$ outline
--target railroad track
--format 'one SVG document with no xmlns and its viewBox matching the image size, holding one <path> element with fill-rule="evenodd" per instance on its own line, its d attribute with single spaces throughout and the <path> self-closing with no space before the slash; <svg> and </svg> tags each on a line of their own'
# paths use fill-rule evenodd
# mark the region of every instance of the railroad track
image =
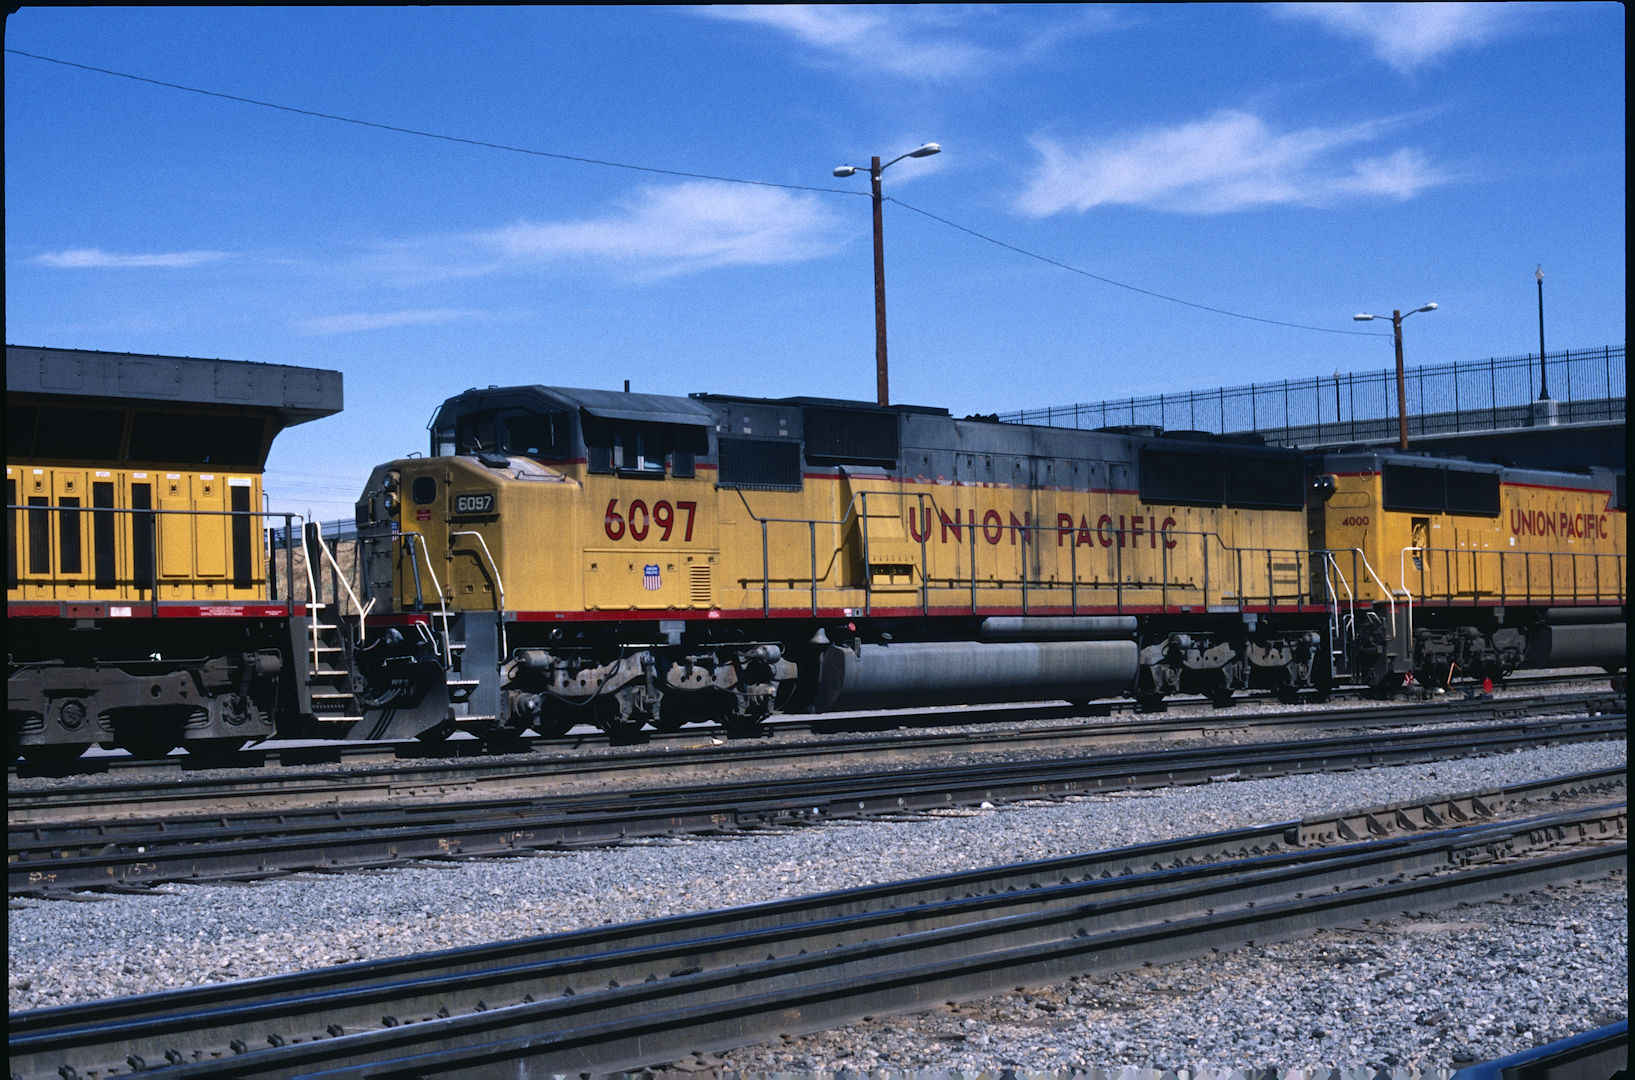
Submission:
<svg viewBox="0 0 1635 1080">
<path fill-rule="evenodd" d="M 741 832 L 851 818 L 876 817 L 1001 802 L 1441 760 L 1554 744 L 1625 738 L 1627 717 L 1574 718 L 1149 753 L 852 773 L 735 783 L 532 797 L 246 812 L 213 816 L 13 825 L 8 829 L 8 889 L 10 896 L 56 896 L 75 890 L 148 888 L 161 883 L 245 880 L 301 871 L 332 872 L 404 865 L 418 860 L 487 857 L 619 842 L 630 837 Z"/>
<path fill-rule="evenodd" d="M 346 753 L 363 755 L 376 763 L 342 770 L 255 772 L 223 779 L 178 775 L 176 768 L 131 763 L 133 779 L 8 792 L 8 821 L 11 826 L 65 819 L 81 821 L 143 814 L 224 813 L 244 805 L 265 808 L 439 798 L 497 790 L 554 789 L 649 782 L 651 777 L 708 779 L 730 769 L 803 767 L 815 770 L 848 768 L 939 753 L 994 751 L 1062 754 L 1087 748 L 1237 736 L 1260 737 L 1277 732 L 1391 728 L 1426 724 L 1495 721 L 1534 716 L 1623 713 L 1626 698 L 1609 693 L 1484 700 L 1447 700 L 1383 707 L 1330 709 L 1234 715 L 1230 718 L 1176 717 L 1060 724 L 1033 728 L 987 727 L 960 732 L 724 744 L 707 734 L 679 735 L 640 751 L 563 753 L 403 762 L 392 759 L 389 747 L 353 747 Z"/>
<path fill-rule="evenodd" d="M 1567 778 L 1476 795 L 1364 809 L 1347 814 L 732 909 L 12 1015 L 8 1047 L 12 1073 L 23 1078 L 117 1074 L 165 1065 L 167 1077 L 298 1075 L 370 1077 L 597 1074 L 663 1063 L 882 1014 L 905 1012 L 1096 971 L 1135 967 L 1410 911 L 1430 910 L 1627 870 L 1627 808 L 1621 801 L 1520 820 L 1442 828 L 1534 799 L 1589 795 L 1623 785 L 1622 773 Z M 1360 830 L 1376 840 L 1321 847 Z"/>
<path fill-rule="evenodd" d="M 1237 712 L 1263 703 L 1269 696 L 1260 693 L 1235 700 L 1229 708 L 1216 707 L 1203 698 L 1177 698 L 1166 703 L 1167 720 L 1129 719 L 1141 712 L 1134 701 L 1122 700 L 1079 706 L 1053 702 L 972 706 L 959 709 L 901 709 L 864 713 L 777 716 L 767 723 L 767 734 L 839 735 L 967 726 L 973 728 L 1038 721 L 1119 718 L 1112 724 L 1094 723 L 1082 726 L 1162 733 L 1171 728 L 1225 730 L 1316 726 L 1349 720 L 1353 713 L 1383 711 L 1389 706 L 1321 708 L 1311 703 L 1299 712 Z M 231 753 L 177 754 L 151 759 L 97 755 L 56 763 L 8 762 L 8 779 L 81 776 L 174 777 L 201 770 L 284 768 L 442 758 L 492 757 L 494 752 L 475 739 L 459 738 L 441 742 L 402 741 L 390 742 L 317 741 L 301 744 L 250 745 Z M 560 738 L 521 738 L 504 755 L 591 752 L 635 745 L 666 749 L 718 743 L 728 737 L 719 725 L 691 725 L 675 732 L 643 732 L 640 741 L 616 740 L 587 726 Z M 1517 677 L 1506 684 L 1512 690 L 1536 690 L 1555 685 L 1582 688 L 1567 700 L 1593 702 L 1623 698 L 1604 687 L 1605 676 L 1557 675 Z M 1482 702 L 1451 694 L 1431 696 L 1398 708 L 1453 711 L 1466 707 L 1481 707 Z M 1541 707 L 1556 694 L 1530 697 L 1500 696 L 1498 707 L 1535 701 Z M 1368 697 L 1364 688 L 1340 687 L 1329 695 L 1342 700 Z"/>
</svg>

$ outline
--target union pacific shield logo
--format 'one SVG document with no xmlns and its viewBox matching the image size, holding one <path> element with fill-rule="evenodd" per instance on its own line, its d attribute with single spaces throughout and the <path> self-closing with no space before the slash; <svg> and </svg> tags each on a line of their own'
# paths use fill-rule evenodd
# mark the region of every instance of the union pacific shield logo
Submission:
<svg viewBox="0 0 1635 1080">
<path fill-rule="evenodd" d="M 657 591 L 661 588 L 660 567 L 656 564 L 645 564 L 643 575 L 643 588 L 649 591 Z"/>
</svg>

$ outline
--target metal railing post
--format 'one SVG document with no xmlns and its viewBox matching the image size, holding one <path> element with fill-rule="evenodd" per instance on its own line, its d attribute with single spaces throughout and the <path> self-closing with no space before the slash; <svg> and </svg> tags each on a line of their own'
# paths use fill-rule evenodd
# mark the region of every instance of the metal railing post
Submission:
<svg viewBox="0 0 1635 1080">
<path fill-rule="evenodd" d="M 769 617 L 770 609 L 770 587 L 769 564 L 768 521 L 762 520 L 761 525 L 762 537 L 763 571 L 763 617 Z"/>
<path fill-rule="evenodd" d="M 818 596 L 815 531 L 816 521 L 808 521 L 809 533 L 809 571 L 811 579 L 811 612 L 814 617 L 818 614 Z"/>
</svg>

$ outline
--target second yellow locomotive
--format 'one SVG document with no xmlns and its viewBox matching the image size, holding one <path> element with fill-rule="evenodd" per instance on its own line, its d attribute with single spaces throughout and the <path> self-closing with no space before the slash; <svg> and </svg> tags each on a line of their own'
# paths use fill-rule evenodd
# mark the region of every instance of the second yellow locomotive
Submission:
<svg viewBox="0 0 1635 1080">
<path fill-rule="evenodd" d="M 1180 690 L 1223 699 L 1252 686 L 1291 695 L 1355 676 L 1385 686 L 1409 673 L 1500 674 L 1538 656 L 1548 620 L 1598 628 L 1557 645 L 1556 656 L 1622 666 L 1624 511 L 1612 477 L 1507 479 L 1500 468 L 1370 456 L 1315 458 L 1245 442 L 1135 430 L 1086 432 L 954 419 L 943 410 L 805 399 L 689 398 L 534 386 L 473 390 L 446 401 L 433 421 L 431 455 L 377 467 L 358 506 L 373 633 L 358 654 L 362 735 L 448 730 L 464 724 L 491 738 L 589 721 L 617 733 L 711 717 L 750 731 L 773 709 L 1032 697 L 1078 700 L 1128 693 L 1152 702 Z M 1575 522 L 1599 499 L 1592 549 L 1528 532 L 1521 561 L 1476 555 L 1472 522 L 1543 521 L 1526 491 L 1578 491 Z M 1538 558 L 1568 562 L 1567 577 L 1539 577 Z M 1449 620 L 1461 605 L 1480 613 Z"/>
</svg>

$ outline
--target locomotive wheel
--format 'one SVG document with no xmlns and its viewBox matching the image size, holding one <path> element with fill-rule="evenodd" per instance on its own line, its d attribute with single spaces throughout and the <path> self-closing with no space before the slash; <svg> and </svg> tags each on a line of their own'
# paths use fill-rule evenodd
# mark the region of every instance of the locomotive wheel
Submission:
<svg viewBox="0 0 1635 1080">
<path fill-rule="evenodd" d="M 645 718 L 638 715 L 630 715 L 615 698 L 597 701 L 592 710 L 592 723 L 608 736 L 610 745 L 635 745 L 648 741 L 649 737 L 644 730 Z"/>
<path fill-rule="evenodd" d="M 1383 700 L 1388 700 L 1405 685 L 1405 673 L 1389 673 L 1370 687 L 1371 696 Z"/>
<path fill-rule="evenodd" d="M 419 733 L 415 737 L 417 741 L 424 743 L 437 743 L 445 741 L 454 730 L 454 723 L 448 719 Z"/>
<path fill-rule="evenodd" d="M 44 745 L 25 746 L 21 751 L 21 755 L 33 765 L 45 767 L 66 765 L 77 760 L 89 748 L 89 744 L 50 744 Z"/>
<path fill-rule="evenodd" d="M 630 721 L 611 721 L 597 725 L 608 737 L 610 745 L 620 746 L 641 744 L 649 741 L 650 737 L 640 722 Z"/>
<path fill-rule="evenodd" d="M 567 734 L 576 723 L 572 718 L 555 718 L 550 720 L 537 719 L 529 725 L 543 738 L 558 738 Z"/>
<path fill-rule="evenodd" d="M 722 722 L 728 738 L 735 739 L 758 738 L 764 737 L 769 734 L 763 722 L 763 718 L 758 716 L 738 716 L 725 718 Z"/>
<path fill-rule="evenodd" d="M 520 733 L 508 729 L 492 731 L 484 734 L 481 739 L 485 752 L 492 754 L 507 754 L 528 752 L 530 748 L 528 742 Z"/>
<path fill-rule="evenodd" d="M 229 759 L 236 755 L 245 745 L 248 740 L 243 737 L 227 737 L 187 740 L 182 745 L 191 757 Z"/>
<path fill-rule="evenodd" d="M 1234 691 L 1229 687 L 1217 687 L 1209 692 L 1208 697 L 1212 706 L 1217 709 L 1231 707 L 1233 703 Z"/>
<path fill-rule="evenodd" d="M 114 742 L 116 747 L 124 749 L 136 758 L 147 760 L 163 758 L 183 742 L 184 719 L 168 716 L 133 716 L 122 720 L 115 719 Z"/>
</svg>

